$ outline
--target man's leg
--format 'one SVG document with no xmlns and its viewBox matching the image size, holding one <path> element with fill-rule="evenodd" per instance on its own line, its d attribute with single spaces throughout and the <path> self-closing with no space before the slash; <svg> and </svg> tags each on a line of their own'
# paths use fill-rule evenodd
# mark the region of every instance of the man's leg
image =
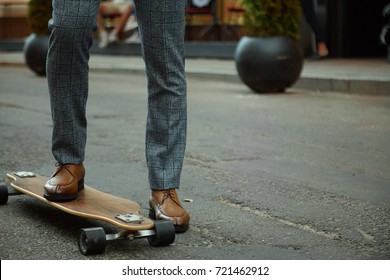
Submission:
<svg viewBox="0 0 390 280">
<path fill-rule="evenodd" d="M 317 56 L 318 55 L 321 57 L 326 57 L 329 53 L 329 52 L 327 48 L 324 31 L 322 30 L 315 12 L 314 2 L 313 1 L 315 0 L 301 0 L 301 4 L 302 10 L 307 22 L 309 23 L 315 36 Z"/>
<path fill-rule="evenodd" d="M 135 0 L 136 11 L 141 37 L 148 81 L 148 112 L 146 132 L 146 154 L 149 176 L 149 186 L 153 190 L 150 204 L 158 219 L 171 219 L 175 224 L 177 231 L 184 231 L 188 228 L 189 216 L 180 203 L 175 190 L 179 188 L 186 143 L 186 127 L 187 123 L 186 82 L 184 64 L 184 56 L 185 0 L 166 0 L 162 1 L 150 0 Z"/>
<path fill-rule="evenodd" d="M 53 0 L 53 17 L 48 24 L 51 31 L 47 61 L 47 74 L 53 122 L 52 149 L 53 154 L 59 165 L 50 179 L 45 186 L 46 198 L 53 200 L 66 200 L 73 199 L 77 196 L 77 192 L 83 188 L 84 169 L 83 165 L 86 140 L 86 105 L 88 93 L 88 72 L 89 50 L 92 44 L 92 36 L 96 28 L 96 20 L 100 0 Z"/>
</svg>

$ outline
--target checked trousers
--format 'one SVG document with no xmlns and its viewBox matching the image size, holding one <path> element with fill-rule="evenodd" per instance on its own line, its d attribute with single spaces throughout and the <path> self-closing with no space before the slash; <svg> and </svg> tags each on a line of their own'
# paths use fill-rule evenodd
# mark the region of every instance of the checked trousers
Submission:
<svg viewBox="0 0 390 280">
<path fill-rule="evenodd" d="M 148 108 L 145 143 L 145 149 L 149 178 L 149 188 L 154 189 L 162 189 L 179 188 L 180 178 L 186 143 L 187 116 L 186 85 L 184 66 L 184 46 L 185 10 L 186 0 L 135 0 L 136 12 L 141 37 L 143 56 L 146 67 L 146 74 L 148 82 Z M 88 95 L 89 50 L 92 45 L 93 34 L 96 30 L 96 21 L 100 0 L 53 0 L 53 14 L 48 26 L 51 31 L 47 61 L 47 74 L 53 123 L 52 150 L 55 159 L 61 164 L 78 164 L 84 162 L 87 133 L 86 106 Z"/>
</svg>

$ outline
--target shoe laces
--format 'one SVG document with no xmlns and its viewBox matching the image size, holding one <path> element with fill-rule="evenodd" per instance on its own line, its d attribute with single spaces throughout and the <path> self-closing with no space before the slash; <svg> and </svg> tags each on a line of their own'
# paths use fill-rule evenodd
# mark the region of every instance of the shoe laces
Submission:
<svg viewBox="0 0 390 280">
<path fill-rule="evenodd" d="M 163 193 L 163 198 L 161 204 L 167 199 L 169 198 L 173 200 L 177 205 L 181 206 L 179 202 L 178 203 L 178 199 L 174 192 L 171 190 L 164 190 Z"/>
<path fill-rule="evenodd" d="M 59 168 L 58 169 L 53 176 L 54 176 L 60 172 L 61 170 L 65 168 L 71 175 L 73 175 L 72 173 L 67 166 L 68 165 L 70 164 L 63 164 L 59 162 L 58 161 L 55 165 L 55 166 Z"/>
<path fill-rule="evenodd" d="M 54 165 L 59 168 L 58 170 L 62 170 L 61 169 L 66 168 L 65 164 L 63 164 L 59 162 L 58 162 Z"/>
</svg>

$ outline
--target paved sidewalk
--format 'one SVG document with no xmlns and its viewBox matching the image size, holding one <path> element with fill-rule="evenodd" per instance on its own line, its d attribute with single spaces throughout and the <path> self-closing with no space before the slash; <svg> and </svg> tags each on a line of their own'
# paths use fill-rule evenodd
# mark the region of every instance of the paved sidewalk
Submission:
<svg viewBox="0 0 390 280">
<path fill-rule="evenodd" d="M 318 91 L 328 91 L 348 93 L 370 94 L 379 95 L 390 95 L 390 64 L 384 59 L 377 59 L 329 59 L 317 61 L 305 60 L 304 66 L 300 80 L 293 86 L 297 88 Z M 234 61 L 227 59 L 200 59 L 188 58 L 186 61 L 186 68 L 187 76 L 191 78 L 211 79 L 237 83 L 235 82 L 241 82 L 236 71 Z M 90 64 L 91 71 L 127 71 L 131 73 L 137 73 L 144 72 L 144 64 L 141 57 L 137 56 L 111 55 L 104 55 L 92 54 Z M 0 52 L 0 66 L 11 65 L 24 65 L 24 57 L 22 52 Z"/>
</svg>

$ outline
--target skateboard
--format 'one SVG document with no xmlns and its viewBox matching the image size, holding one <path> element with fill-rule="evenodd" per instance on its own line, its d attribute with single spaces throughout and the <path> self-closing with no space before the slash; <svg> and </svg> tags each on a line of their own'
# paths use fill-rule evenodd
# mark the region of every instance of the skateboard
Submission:
<svg viewBox="0 0 390 280">
<path fill-rule="evenodd" d="M 79 233 L 78 244 L 80 252 L 85 255 L 100 254 L 104 252 L 108 241 L 120 239 L 125 239 L 132 240 L 142 238 L 148 238 L 150 246 L 166 246 L 173 243 L 175 238 L 175 230 L 172 221 L 156 221 L 144 216 L 140 213 L 140 205 L 134 201 L 115 196 L 95 189 L 89 186 L 85 185 L 84 190 L 80 192 L 75 200 L 64 202 L 53 202 L 43 198 L 44 190 L 43 186 L 49 178 L 31 172 L 21 171 L 17 172 L 8 173 L 7 177 L 14 192 L 10 192 L 6 184 L 0 184 L 0 204 L 6 204 L 9 196 L 14 195 L 25 194 L 37 199 L 69 214 L 91 219 L 99 220 L 107 222 L 115 226 L 119 229 L 117 233 L 107 235 L 102 227 L 86 228 L 82 228 Z"/>
</svg>

